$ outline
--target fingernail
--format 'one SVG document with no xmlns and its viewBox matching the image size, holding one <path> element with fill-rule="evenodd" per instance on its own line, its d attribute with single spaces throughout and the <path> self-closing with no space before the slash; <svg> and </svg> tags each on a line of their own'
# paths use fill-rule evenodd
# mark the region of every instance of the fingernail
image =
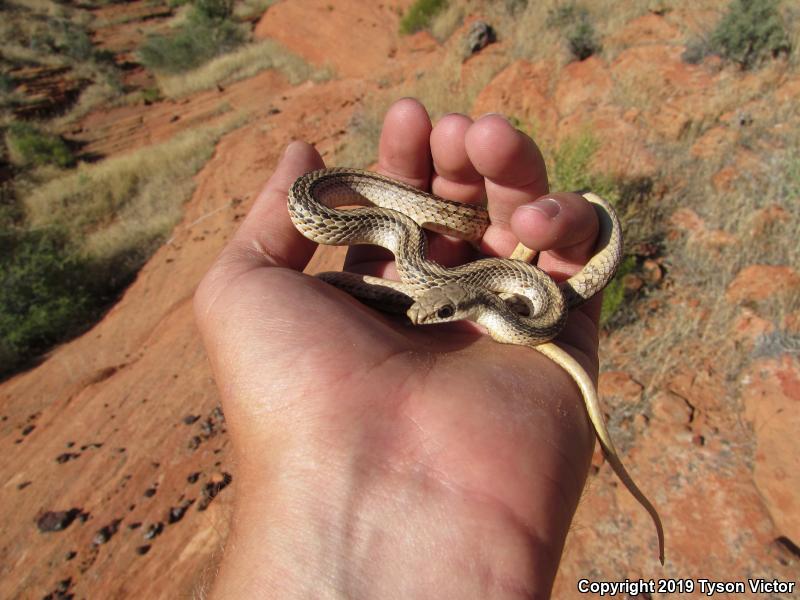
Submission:
<svg viewBox="0 0 800 600">
<path fill-rule="evenodd" d="M 296 140 L 292 140 L 286 144 L 278 160 L 281 161 L 287 156 L 289 152 L 289 148 L 293 145 Z"/>
<path fill-rule="evenodd" d="M 489 116 L 497 116 L 506 119 L 506 118 L 503 114 L 496 112 L 489 112 L 482 114 L 478 119 L 482 119 Z"/>
<path fill-rule="evenodd" d="M 524 205 L 525 208 L 538 211 L 545 215 L 549 219 L 553 219 L 560 213 L 561 207 L 559 203 L 554 198 L 544 198 L 530 204 Z"/>
</svg>

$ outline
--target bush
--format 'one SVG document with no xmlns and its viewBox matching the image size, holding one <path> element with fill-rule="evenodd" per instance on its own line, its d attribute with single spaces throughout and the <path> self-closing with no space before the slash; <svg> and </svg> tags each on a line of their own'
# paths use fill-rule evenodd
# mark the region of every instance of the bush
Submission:
<svg viewBox="0 0 800 600">
<path fill-rule="evenodd" d="M 407 11 L 400 22 L 400 33 L 405 35 L 414 33 L 428 27 L 433 17 L 447 6 L 447 0 L 417 0 Z"/>
<path fill-rule="evenodd" d="M 597 141 L 591 134 L 584 134 L 565 139 L 555 151 L 552 162 L 552 168 L 550 174 L 551 189 L 558 191 L 567 191 L 590 190 L 614 203 L 619 198 L 619 186 L 612 178 L 592 172 L 591 161 L 599 146 Z"/>
<path fill-rule="evenodd" d="M 233 13 L 234 4 L 233 0 L 194 0 L 194 6 L 195 12 L 203 18 L 214 20 L 220 20 L 229 19 Z"/>
<path fill-rule="evenodd" d="M 11 76 L 6 73 L 0 73 L 0 93 L 5 94 L 9 93 L 13 91 L 16 85 L 15 81 Z"/>
<path fill-rule="evenodd" d="M 146 105 L 154 103 L 162 100 L 162 96 L 159 88 L 146 88 L 141 91 L 141 96 L 142 100 Z"/>
<path fill-rule="evenodd" d="M 74 59 L 80 61 L 86 61 L 95 58 L 95 49 L 87 33 L 83 30 L 72 27 L 66 27 L 63 35 L 63 39 L 58 48 L 61 52 Z"/>
<path fill-rule="evenodd" d="M 573 3 L 569 3 L 548 11 L 548 16 L 546 20 L 546 26 L 560 29 L 566 38 L 570 53 L 578 60 L 581 61 L 599 52 L 601 48 L 594 28 L 589 18 L 589 13 L 584 7 L 580 7 Z"/>
<path fill-rule="evenodd" d="M 0 375 L 9 372 L 75 330 L 85 318 L 86 312 L 92 308 L 89 294 L 81 282 L 86 267 L 69 248 L 64 234 L 55 229 L 27 231 L 6 227 L 0 233 L 0 253 L 4 258 L 0 265 Z"/>
<path fill-rule="evenodd" d="M 629 255 L 624 257 L 617 270 L 616 274 L 603 291 L 603 300 L 601 308 L 600 321 L 601 325 L 607 325 L 623 305 L 625 298 L 625 291 L 623 281 L 624 276 L 636 270 L 636 256 Z"/>
<path fill-rule="evenodd" d="M 777 56 L 781 53 L 789 53 L 791 45 L 775 0 L 733 0 L 711 36 L 710 46 L 713 51 L 726 59 L 736 62 L 743 68 L 750 68 L 768 58 Z"/>
<path fill-rule="evenodd" d="M 216 56 L 232 51 L 245 41 L 245 35 L 239 27 L 229 19 L 232 9 L 232 3 L 228 0 L 196 0 L 185 24 L 169 35 L 152 35 L 147 38 L 139 51 L 143 64 L 151 70 L 174 74 L 184 72 L 198 67 Z"/>
<path fill-rule="evenodd" d="M 64 141 L 59 137 L 44 133 L 28 123 L 14 122 L 8 128 L 5 138 L 11 161 L 19 166 L 40 166 L 48 164 L 52 164 L 62 167 L 67 167 L 74 164 L 74 157 Z"/>
</svg>

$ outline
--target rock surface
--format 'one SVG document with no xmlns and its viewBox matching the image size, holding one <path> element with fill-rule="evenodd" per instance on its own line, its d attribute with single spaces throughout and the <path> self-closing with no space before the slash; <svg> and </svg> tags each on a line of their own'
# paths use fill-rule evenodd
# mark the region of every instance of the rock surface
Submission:
<svg viewBox="0 0 800 600">
<path fill-rule="evenodd" d="M 791 294 L 797 294 L 800 289 L 800 276 L 793 268 L 786 266 L 762 265 L 750 265 L 741 270 L 730 284 L 726 292 L 726 298 L 731 302 L 759 301 Z"/>
<path fill-rule="evenodd" d="M 796 493 L 800 486 L 800 456 L 798 452 L 797 433 L 800 429 L 800 359 L 786 354 L 773 358 L 763 359 L 755 363 L 742 378 L 742 398 L 745 409 L 745 414 L 755 433 L 756 448 L 755 459 L 755 482 L 780 535 L 794 541 L 800 539 L 800 496 Z"/>
</svg>

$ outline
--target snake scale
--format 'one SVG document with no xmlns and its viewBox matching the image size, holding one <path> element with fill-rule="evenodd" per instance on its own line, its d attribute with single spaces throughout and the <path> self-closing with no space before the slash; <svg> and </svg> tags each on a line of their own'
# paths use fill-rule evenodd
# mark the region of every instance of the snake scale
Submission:
<svg viewBox="0 0 800 600">
<path fill-rule="evenodd" d="M 367 303 L 390 312 L 405 312 L 414 325 L 469 319 L 483 326 L 497 342 L 529 346 L 556 362 L 573 378 L 581 393 L 592 424 L 608 462 L 625 486 L 650 515 L 657 530 L 660 562 L 664 563 L 664 534 L 658 512 L 633 481 L 621 461 L 607 429 L 593 381 L 575 359 L 551 341 L 564 327 L 568 312 L 602 290 L 612 278 L 622 256 L 621 226 L 614 210 L 605 200 L 590 192 L 582 195 L 595 209 L 601 222 L 597 251 L 579 273 L 559 284 L 538 267 L 512 257 L 526 256 L 521 245 L 510 259 L 486 258 L 448 269 L 428 259 L 425 229 L 454 236 L 473 243 L 479 240 L 490 223 L 487 211 L 483 207 L 446 200 L 372 172 L 345 168 L 332 168 L 310 172 L 296 179 L 288 194 L 288 209 L 293 224 L 304 236 L 320 244 L 335 245 L 373 244 L 393 252 L 400 281 L 350 273 L 322 273 L 316 276 Z M 358 206 L 340 211 L 340 206 Z"/>
</svg>

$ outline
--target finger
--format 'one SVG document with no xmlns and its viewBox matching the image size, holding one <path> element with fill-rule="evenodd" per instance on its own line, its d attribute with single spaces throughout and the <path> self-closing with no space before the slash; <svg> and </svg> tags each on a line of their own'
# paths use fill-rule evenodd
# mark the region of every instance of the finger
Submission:
<svg viewBox="0 0 800 600">
<path fill-rule="evenodd" d="M 201 282 L 195 296 L 195 306 L 201 326 L 228 284 L 244 273 L 262 267 L 286 267 L 301 271 L 313 255 L 316 245 L 302 236 L 294 227 L 290 220 L 287 208 L 288 190 L 297 177 L 307 172 L 324 166 L 322 159 L 313 147 L 306 143 L 297 141 L 289 144 L 270 178 L 256 199 L 247 216 L 240 227 Z"/>
<path fill-rule="evenodd" d="M 221 254 L 219 261 L 225 268 L 216 276 L 233 276 L 247 269 L 264 266 L 276 266 L 302 270 L 313 255 L 316 244 L 302 236 L 295 228 L 290 220 L 287 208 L 288 190 L 296 179 L 304 173 L 324 167 L 322 159 L 312 145 L 296 140 L 287 147 L 274 172 L 259 194 L 245 219 L 231 241 Z"/>
<path fill-rule="evenodd" d="M 420 102 L 412 98 L 404 98 L 394 103 L 389 109 L 385 117 L 379 143 L 378 172 L 424 190 L 429 190 L 432 167 L 429 142 L 432 126 L 428 113 Z"/>
<path fill-rule="evenodd" d="M 466 152 L 465 141 L 466 134 L 473 122 L 468 116 L 453 113 L 445 116 L 434 127 L 430 137 L 430 144 L 434 168 L 431 185 L 433 193 L 448 199 L 466 203 L 485 204 L 485 194 L 484 179 L 471 162 Z M 465 263 L 475 258 L 475 251 L 470 245 L 450 236 L 440 235 L 429 236 L 430 246 L 430 258 L 445 266 L 452 266 Z"/>
<path fill-rule="evenodd" d="M 593 255 L 599 228 L 599 217 L 592 205 L 577 193 L 558 192 L 549 194 L 533 202 L 520 205 L 512 216 L 511 229 L 522 244 L 540 253 L 537 265 L 557 280 L 562 281 L 578 273 Z M 586 352 L 596 346 L 597 329 L 602 301 L 602 294 L 597 294 L 578 309 L 577 314 L 582 314 L 581 327 L 568 327 L 559 338 Z M 575 321 L 575 316 L 572 312 L 570 321 Z"/>
<path fill-rule="evenodd" d="M 278 165 L 254 203 L 249 213 L 231 242 L 231 246 L 242 248 L 250 248 L 255 251 L 247 254 L 243 259 L 252 261 L 259 266 L 278 266 L 301 270 L 305 267 L 315 250 L 316 244 L 302 236 L 295 228 L 290 220 L 287 208 L 288 190 L 297 178 L 307 172 L 324 167 L 324 162 L 313 146 L 301 141 L 295 141 L 288 145 Z"/>
<path fill-rule="evenodd" d="M 520 242 L 529 248 L 543 253 L 539 258 L 538 265 L 552 275 L 557 281 L 561 281 L 577 273 L 592 255 L 599 226 L 598 216 L 591 204 L 578 194 L 559 192 L 549 194 L 532 202 L 517 207 L 511 219 L 511 231 Z"/>
<path fill-rule="evenodd" d="M 392 105 L 385 116 L 379 143 L 378 172 L 423 190 L 429 190 L 432 169 L 429 142 L 432 127 L 429 115 L 422 104 L 411 98 L 403 98 Z M 373 246 L 357 246 L 349 249 L 345 263 L 345 269 L 357 263 L 387 260 L 391 260 L 392 256 L 390 252 Z"/>
<path fill-rule="evenodd" d="M 510 255 L 519 242 L 509 224 L 516 208 L 546 193 L 548 189 L 546 169 L 541 153 L 531 138 L 517 130 L 500 115 L 491 114 L 478 119 L 468 130 L 465 137 L 465 147 L 471 163 L 484 178 L 490 218 L 492 223 L 483 238 L 482 249 L 485 253 L 505 257 Z"/>
<path fill-rule="evenodd" d="M 434 168 L 434 174 L 432 180 L 432 192 L 444 198 L 467 203 L 482 203 L 485 199 L 484 178 L 476 169 L 470 160 L 466 150 L 466 134 L 474 122 L 465 115 L 452 113 L 443 117 L 431 131 L 430 144 Z"/>
</svg>

